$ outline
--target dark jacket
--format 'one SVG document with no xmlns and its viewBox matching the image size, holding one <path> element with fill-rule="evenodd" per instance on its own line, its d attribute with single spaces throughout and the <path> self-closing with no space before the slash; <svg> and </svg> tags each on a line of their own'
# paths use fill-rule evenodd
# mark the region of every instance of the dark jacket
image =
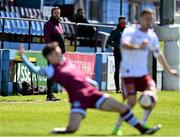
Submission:
<svg viewBox="0 0 180 137">
<path fill-rule="evenodd" d="M 110 35 L 107 41 L 107 46 L 110 46 L 115 48 L 119 48 L 120 46 L 120 41 L 121 35 L 124 29 L 121 29 L 119 26 L 119 24 L 110 34 Z"/>
<path fill-rule="evenodd" d="M 73 19 L 73 22 L 80 23 L 88 23 L 87 19 L 84 17 L 77 14 L 76 14 Z"/>
<path fill-rule="evenodd" d="M 92 38 L 95 34 L 95 29 L 93 27 L 89 26 L 85 26 L 79 25 L 77 29 L 77 36 L 83 37 L 87 37 Z M 84 17 L 80 15 L 75 15 L 72 21 L 78 23 L 88 23 L 87 19 Z"/>
</svg>

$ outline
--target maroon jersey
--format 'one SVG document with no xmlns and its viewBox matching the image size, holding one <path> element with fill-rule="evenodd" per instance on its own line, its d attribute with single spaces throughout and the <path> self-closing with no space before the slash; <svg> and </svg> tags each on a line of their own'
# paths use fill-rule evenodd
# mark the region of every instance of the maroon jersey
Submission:
<svg viewBox="0 0 180 137">
<path fill-rule="evenodd" d="M 84 74 L 77 69 L 74 65 L 69 62 L 66 61 L 62 64 L 54 65 L 54 73 L 53 80 L 57 82 L 65 88 L 68 93 L 70 100 L 70 102 L 73 102 L 79 100 L 84 100 L 84 98 L 89 97 L 93 95 L 94 95 L 94 93 L 101 95 L 102 95 L 102 93 L 98 91 L 96 87 L 92 86 L 91 84 L 86 81 L 86 78 Z"/>
</svg>

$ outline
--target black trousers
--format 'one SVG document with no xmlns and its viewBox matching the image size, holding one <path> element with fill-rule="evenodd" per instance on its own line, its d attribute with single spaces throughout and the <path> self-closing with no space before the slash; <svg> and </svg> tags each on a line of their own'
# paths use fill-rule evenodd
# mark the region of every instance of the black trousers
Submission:
<svg viewBox="0 0 180 137">
<path fill-rule="evenodd" d="M 47 96 L 52 96 L 53 94 L 53 92 L 52 87 L 54 83 L 52 79 L 47 79 Z"/>
<path fill-rule="evenodd" d="M 53 40 L 58 42 L 59 44 L 60 49 L 61 49 L 63 55 L 65 52 L 65 46 L 64 41 L 61 35 L 59 34 L 54 34 L 52 37 Z M 52 88 L 54 83 L 52 79 L 47 79 L 47 96 L 52 96 L 53 95 L 53 91 Z M 49 62 L 48 63 L 49 65 Z"/>
<path fill-rule="evenodd" d="M 53 88 L 54 83 L 53 79 L 47 79 L 47 95 L 48 97 L 52 97 L 53 95 L 53 91 L 52 86 Z M 48 66 L 50 64 L 48 61 Z"/>
<path fill-rule="evenodd" d="M 114 48 L 113 55 L 114 53 L 115 66 L 114 81 L 115 81 L 116 91 L 117 93 L 120 89 L 119 84 L 119 73 L 120 65 L 121 57 L 120 48 Z"/>
</svg>

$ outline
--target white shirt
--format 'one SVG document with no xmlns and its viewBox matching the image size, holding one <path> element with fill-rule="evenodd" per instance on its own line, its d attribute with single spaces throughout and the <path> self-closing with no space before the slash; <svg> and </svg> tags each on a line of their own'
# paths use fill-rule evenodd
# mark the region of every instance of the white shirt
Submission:
<svg viewBox="0 0 180 137">
<path fill-rule="evenodd" d="M 140 46 L 143 42 L 144 40 L 148 41 L 148 44 L 146 48 L 142 49 L 132 50 L 126 49 L 121 46 L 122 61 L 121 62 L 121 77 L 140 77 L 145 75 L 148 74 L 148 55 L 151 50 L 153 52 L 155 57 L 158 57 L 160 54 L 160 50 L 159 41 L 157 36 L 154 32 L 154 31 L 150 29 L 146 32 L 144 32 L 140 30 L 138 25 L 134 25 L 125 29 L 122 34 L 121 41 L 121 45 L 128 43 L 129 43 L 133 46 Z"/>
</svg>

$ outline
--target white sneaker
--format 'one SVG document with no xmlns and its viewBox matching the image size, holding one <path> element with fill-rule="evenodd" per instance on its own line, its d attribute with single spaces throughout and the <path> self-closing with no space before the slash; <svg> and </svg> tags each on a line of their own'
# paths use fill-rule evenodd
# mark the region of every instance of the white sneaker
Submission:
<svg viewBox="0 0 180 137">
<path fill-rule="evenodd" d="M 150 128 L 144 133 L 142 134 L 153 134 L 160 130 L 162 126 L 163 125 L 157 125 L 157 126 Z"/>
<path fill-rule="evenodd" d="M 50 134 L 65 134 L 66 132 L 66 128 L 54 128 L 51 132 L 50 130 Z"/>
</svg>

